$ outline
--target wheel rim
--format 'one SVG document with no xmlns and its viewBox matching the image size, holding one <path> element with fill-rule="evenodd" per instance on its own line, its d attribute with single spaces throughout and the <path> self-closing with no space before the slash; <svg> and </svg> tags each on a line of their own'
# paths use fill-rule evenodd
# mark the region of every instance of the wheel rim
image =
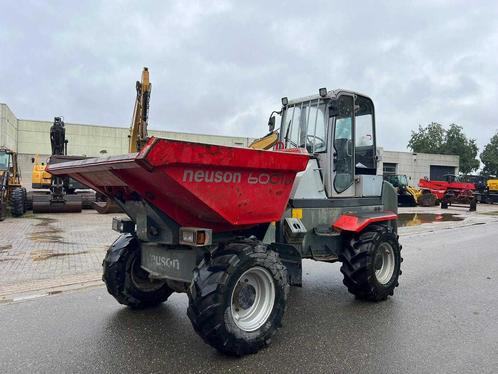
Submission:
<svg viewBox="0 0 498 374">
<path fill-rule="evenodd" d="M 382 243 L 379 247 L 376 253 L 374 261 L 375 275 L 378 282 L 382 284 L 387 284 L 391 279 L 394 273 L 395 265 L 395 260 L 394 251 L 392 247 L 389 243 Z"/>
<path fill-rule="evenodd" d="M 130 277 L 132 282 L 136 288 L 143 292 L 152 292 L 157 290 L 164 286 L 166 282 L 161 280 L 151 279 L 146 271 L 141 268 L 140 263 L 136 257 L 132 262 L 131 266 Z"/>
<path fill-rule="evenodd" d="M 273 309 L 275 298 L 275 287 L 272 275 L 267 269 L 260 267 L 255 267 L 244 272 L 238 280 L 232 292 L 231 301 L 231 311 L 234 323 L 242 330 L 248 332 L 254 331 L 260 328 L 268 319 Z"/>
</svg>

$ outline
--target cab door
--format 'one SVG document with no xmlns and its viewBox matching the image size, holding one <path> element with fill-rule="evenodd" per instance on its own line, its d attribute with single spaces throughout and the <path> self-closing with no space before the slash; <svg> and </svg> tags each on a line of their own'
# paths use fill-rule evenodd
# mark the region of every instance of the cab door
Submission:
<svg viewBox="0 0 498 374">
<path fill-rule="evenodd" d="M 331 179 L 331 193 L 332 197 L 350 197 L 355 196 L 355 155 L 354 146 L 355 142 L 354 103 L 354 96 L 350 94 L 343 94 L 332 102 L 329 111 L 329 126 L 332 130 L 331 145 L 331 164 L 332 168 Z"/>
</svg>

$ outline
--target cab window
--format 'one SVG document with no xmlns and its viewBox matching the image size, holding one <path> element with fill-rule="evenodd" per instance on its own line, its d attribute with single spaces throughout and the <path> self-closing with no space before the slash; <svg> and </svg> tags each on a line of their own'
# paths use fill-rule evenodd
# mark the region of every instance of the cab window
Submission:
<svg viewBox="0 0 498 374">
<path fill-rule="evenodd" d="M 322 100 L 318 99 L 291 105 L 286 109 L 284 121 L 284 129 L 283 129 L 285 148 L 305 148 L 310 153 L 316 153 L 325 152 L 327 148 L 326 143 L 327 130 L 326 123 L 326 103 Z"/>
<path fill-rule="evenodd" d="M 335 173 L 333 183 L 333 187 L 337 193 L 341 193 L 347 190 L 353 184 L 354 178 L 354 166 L 353 143 L 353 97 L 349 96 L 341 96 L 337 101 L 337 107 L 330 113 L 334 116 L 331 119 L 333 123 L 335 118 L 334 139 L 334 168 Z"/>
<path fill-rule="evenodd" d="M 356 174 L 376 174 L 376 152 L 374 135 L 375 137 L 374 129 L 373 104 L 370 99 L 358 95 L 355 100 L 355 164 Z"/>
</svg>

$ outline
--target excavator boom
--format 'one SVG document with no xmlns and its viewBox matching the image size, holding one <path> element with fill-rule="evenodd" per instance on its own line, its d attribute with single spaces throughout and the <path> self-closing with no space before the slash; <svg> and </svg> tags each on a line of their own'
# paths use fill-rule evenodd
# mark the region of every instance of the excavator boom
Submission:
<svg viewBox="0 0 498 374">
<path fill-rule="evenodd" d="M 149 72 L 147 67 L 144 67 L 141 78 L 141 82 L 136 81 L 136 89 L 137 93 L 130 130 L 129 149 L 129 153 L 132 153 L 140 151 L 145 143 L 148 135 L 147 132 L 149 107 L 151 88 L 151 84 L 149 78 Z"/>
</svg>

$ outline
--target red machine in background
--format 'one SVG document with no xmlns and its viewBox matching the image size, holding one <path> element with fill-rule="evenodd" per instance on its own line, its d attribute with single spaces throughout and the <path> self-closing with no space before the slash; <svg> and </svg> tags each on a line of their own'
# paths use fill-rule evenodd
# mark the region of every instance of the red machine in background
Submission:
<svg viewBox="0 0 498 374">
<path fill-rule="evenodd" d="M 473 183 L 463 182 L 459 181 L 459 176 L 448 174 L 444 176 L 445 180 L 439 181 L 420 179 L 419 186 L 423 193 L 432 193 L 441 203 L 441 208 L 446 209 L 452 205 L 468 205 L 471 212 L 476 210 L 477 199 L 475 193 L 476 188 Z"/>
</svg>

